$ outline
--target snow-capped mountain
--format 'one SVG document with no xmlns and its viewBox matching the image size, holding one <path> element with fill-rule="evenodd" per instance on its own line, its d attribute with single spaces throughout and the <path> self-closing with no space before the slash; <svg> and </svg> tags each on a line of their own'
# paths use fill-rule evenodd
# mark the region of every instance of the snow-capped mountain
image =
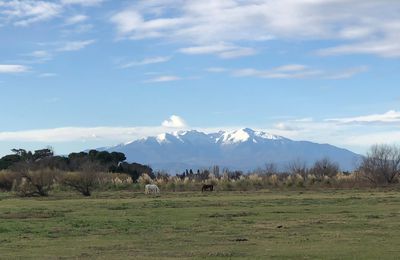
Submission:
<svg viewBox="0 0 400 260">
<path fill-rule="evenodd" d="M 153 136 L 108 148 L 102 150 L 122 152 L 126 155 L 128 161 L 141 163 L 150 165 L 155 169 L 160 169 L 167 170 L 171 172 L 179 172 L 188 168 L 198 169 L 215 165 L 232 169 L 251 170 L 272 162 L 282 169 L 286 166 L 288 162 L 295 160 L 302 160 L 309 164 L 326 156 L 333 161 L 339 163 L 342 170 L 349 170 L 354 169 L 360 156 L 350 151 L 327 144 L 319 144 L 306 141 L 295 141 L 279 136 L 259 131 L 257 131 L 247 128 L 232 131 L 223 131 L 208 134 L 194 130 L 160 134 L 157 136 Z"/>
</svg>

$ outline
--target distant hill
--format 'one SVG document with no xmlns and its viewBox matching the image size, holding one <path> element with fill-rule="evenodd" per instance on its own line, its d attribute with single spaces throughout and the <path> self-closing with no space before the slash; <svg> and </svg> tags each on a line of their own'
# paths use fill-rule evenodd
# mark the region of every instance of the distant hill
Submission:
<svg viewBox="0 0 400 260">
<path fill-rule="evenodd" d="M 264 167 L 267 162 L 274 162 L 280 169 L 284 169 L 288 162 L 295 160 L 303 160 L 309 165 L 321 158 L 327 157 L 332 161 L 339 163 L 342 170 L 353 170 L 361 156 L 350 151 L 327 144 L 321 144 L 305 141 L 294 141 L 284 137 L 246 128 L 233 131 L 224 131 L 208 134 L 194 130 L 188 131 L 180 131 L 172 133 L 166 133 L 107 148 L 98 148 L 101 150 L 122 152 L 126 155 L 127 161 L 147 164 L 156 169 L 167 170 L 171 172 L 179 172 L 190 168 L 197 169 L 215 165 L 240 170 L 252 170 L 258 167 Z"/>
</svg>

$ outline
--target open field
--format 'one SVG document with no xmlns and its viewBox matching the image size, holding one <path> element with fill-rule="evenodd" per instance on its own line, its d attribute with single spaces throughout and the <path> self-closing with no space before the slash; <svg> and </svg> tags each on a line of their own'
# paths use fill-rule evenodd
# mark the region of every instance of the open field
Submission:
<svg viewBox="0 0 400 260">
<path fill-rule="evenodd" d="M 14 198 L 4 193 L 0 195 L 0 259 L 31 258 L 35 259 L 80 258 L 121 259 L 131 258 L 140 259 L 196 258 L 227 259 L 264 259 L 268 258 L 287 259 L 394 259 L 400 255 L 400 193 L 396 191 L 380 191 L 376 190 L 362 191 L 264 191 L 255 192 L 175 193 L 164 193 L 157 197 L 146 197 L 142 193 L 122 192 L 110 192 L 94 193 L 92 198 L 84 198 L 71 193 L 59 193 L 47 198 Z"/>
</svg>

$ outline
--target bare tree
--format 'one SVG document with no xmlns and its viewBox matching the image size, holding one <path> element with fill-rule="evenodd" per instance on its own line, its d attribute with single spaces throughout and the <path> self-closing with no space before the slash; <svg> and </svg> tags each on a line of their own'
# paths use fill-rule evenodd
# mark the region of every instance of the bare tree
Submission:
<svg viewBox="0 0 400 260">
<path fill-rule="evenodd" d="M 104 168 L 100 164 L 89 161 L 83 164 L 79 172 L 72 172 L 64 174 L 62 178 L 61 183 L 74 189 L 80 193 L 85 196 L 90 196 L 93 189 L 98 185 L 99 179 L 99 172 Z"/>
<path fill-rule="evenodd" d="M 303 177 L 303 180 L 307 180 L 306 179 L 308 173 L 308 170 L 306 164 L 306 162 L 299 159 L 297 159 L 288 163 L 287 168 L 288 172 L 291 174 L 298 174 Z"/>
<path fill-rule="evenodd" d="M 374 145 L 363 159 L 359 170 L 363 175 L 363 176 L 376 185 L 383 184 L 391 184 L 397 182 L 400 171 L 400 151 L 399 147 L 395 146 L 385 145 Z"/>
<path fill-rule="evenodd" d="M 276 164 L 272 162 L 268 162 L 270 163 L 266 163 L 265 166 L 265 173 L 268 175 L 276 174 L 278 171 Z"/>
<path fill-rule="evenodd" d="M 98 173 L 91 171 L 86 171 L 82 172 L 70 172 L 65 174 L 62 178 L 61 183 L 65 185 L 74 189 L 80 193 L 85 196 L 91 196 L 92 191 L 98 183 Z"/>
<path fill-rule="evenodd" d="M 317 160 L 309 171 L 317 177 L 317 179 L 322 180 L 324 176 L 332 177 L 336 175 L 339 171 L 339 166 L 337 163 L 333 162 L 332 162 L 327 158 L 322 158 L 324 159 Z"/>
<path fill-rule="evenodd" d="M 20 184 L 17 189 L 18 193 L 22 196 L 48 196 L 49 192 L 52 188 L 55 181 L 56 174 L 54 170 L 48 169 L 41 169 L 35 171 L 29 170 L 20 172 L 22 178 Z"/>
</svg>

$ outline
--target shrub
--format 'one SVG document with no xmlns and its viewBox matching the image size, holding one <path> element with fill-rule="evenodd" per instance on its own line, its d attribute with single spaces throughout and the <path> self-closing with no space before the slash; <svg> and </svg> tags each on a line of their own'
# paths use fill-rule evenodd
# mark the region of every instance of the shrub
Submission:
<svg viewBox="0 0 400 260">
<path fill-rule="evenodd" d="M 19 184 L 16 188 L 17 193 L 21 196 L 48 196 L 49 192 L 52 188 L 55 182 L 56 175 L 56 171 L 49 169 L 43 169 L 34 171 L 29 170 L 21 173 L 21 180 Z"/>
<path fill-rule="evenodd" d="M 13 187 L 13 186 L 18 179 L 18 174 L 14 172 L 5 170 L 4 171 L 0 171 L 0 190 L 11 191 Z"/>
<path fill-rule="evenodd" d="M 143 185 L 150 184 L 154 181 L 152 179 L 147 173 L 143 173 L 138 179 L 137 182 Z"/>
<path fill-rule="evenodd" d="M 372 183 L 376 185 L 383 185 L 392 184 L 398 182 L 398 178 L 400 170 L 400 147 L 395 146 L 383 145 L 376 145 L 371 147 L 366 157 L 364 157 L 360 167 L 359 171 L 363 173 L 364 177 Z"/>
<path fill-rule="evenodd" d="M 91 171 L 87 171 L 83 172 L 69 172 L 65 174 L 64 175 L 61 182 L 66 186 L 70 187 L 79 192 L 83 195 L 86 196 L 91 196 L 91 193 L 94 188 L 98 185 L 99 181 L 99 175 L 97 172 Z"/>
</svg>

